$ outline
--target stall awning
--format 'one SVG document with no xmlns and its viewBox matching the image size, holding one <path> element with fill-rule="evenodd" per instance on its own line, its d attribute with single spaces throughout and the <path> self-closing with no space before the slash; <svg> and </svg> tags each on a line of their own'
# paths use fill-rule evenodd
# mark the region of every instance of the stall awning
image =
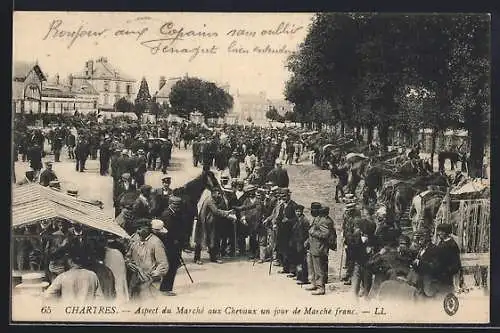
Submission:
<svg viewBox="0 0 500 333">
<path fill-rule="evenodd" d="M 68 195 L 53 189 L 36 184 L 28 184 L 15 187 L 13 190 L 12 203 L 12 226 L 17 227 L 28 224 L 35 223 L 44 219 L 57 218 L 65 219 L 73 223 L 78 223 L 99 230 L 114 234 L 118 236 L 127 238 L 130 236 L 119 225 L 115 223 L 113 218 L 104 214 L 102 210 L 98 207 L 89 203 L 83 202 L 74 197 Z"/>
</svg>

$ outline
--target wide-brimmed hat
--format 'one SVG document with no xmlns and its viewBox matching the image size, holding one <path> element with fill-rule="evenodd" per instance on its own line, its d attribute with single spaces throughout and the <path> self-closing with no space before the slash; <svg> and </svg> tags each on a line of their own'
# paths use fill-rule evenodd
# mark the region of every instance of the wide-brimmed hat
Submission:
<svg viewBox="0 0 500 333">
<path fill-rule="evenodd" d="M 45 164 L 47 166 L 52 166 L 53 164 L 53 162 L 51 161 L 46 161 Z"/>
<path fill-rule="evenodd" d="M 436 229 L 437 232 L 443 232 L 447 234 L 451 234 L 452 232 L 452 225 L 447 223 L 441 223 L 443 224 L 439 224 Z"/>
<path fill-rule="evenodd" d="M 162 182 L 166 183 L 164 182 L 171 182 L 171 178 L 172 179 L 170 176 L 166 176 L 161 179 L 162 181 Z"/>
<path fill-rule="evenodd" d="M 126 179 L 130 179 L 131 177 L 130 173 L 123 173 L 121 176 L 121 178 Z"/>
<path fill-rule="evenodd" d="M 297 205 L 295 208 L 296 211 L 304 211 L 305 207 L 302 205 Z"/>
<path fill-rule="evenodd" d="M 310 208 L 311 211 L 319 211 L 317 210 L 321 209 L 322 205 L 321 203 L 317 202 L 312 202 Z"/>
<path fill-rule="evenodd" d="M 257 187 L 253 185 L 249 185 L 245 188 L 245 192 L 249 192 L 252 193 L 257 191 Z"/>
<path fill-rule="evenodd" d="M 164 224 L 162 220 L 157 219 L 153 219 L 151 222 L 151 226 L 152 230 L 161 233 L 167 233 L 168 231 L 164 226 Z"/>
<path fill-rule="evenodd" d="M 41 273 L 29 273 L 27 274 L 23 274 L 21 277 L 21 283 L 15 286 L 16 289 L 43 289 L 49 286 L 49 282 L 44 281 L 45 274 Z"/>
</svg>

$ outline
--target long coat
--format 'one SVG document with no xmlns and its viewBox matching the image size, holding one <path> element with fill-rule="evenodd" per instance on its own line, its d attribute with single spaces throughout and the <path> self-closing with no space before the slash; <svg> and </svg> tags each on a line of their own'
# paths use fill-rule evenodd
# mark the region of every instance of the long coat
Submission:
<svg viewBox="0 0 500 333">
<path fill-rule="evenodd" d="M 276 186 L 285 188 L 289 186 L 289 179 L 287 171 L 285 169 L 281 169 L 275 168 L 268 173 L 267 177 L 267 181 L 269 181 L 273 182 Z"/>
<path fill-rule="evenodd" d="M 326 217 L 319 217 L 314 220 L 312 225 L 309 230 L 309 251 L 312 256 L 327 256 L 329 251 L 328 240 L 330 236 L 331 230 L 331 220 Z"/>
<path fill-rule="evenodd" d="M 291 235 L 289 243 L 290 255 L 291 261 L 295 264 L 301 264 L 303 260 L 303 256 L 305 255 L 305 249 L 304 244 L 309 236 L 308 232 L 310 227 L 310 221 L 303 215 L 295 220 L 292 226 Z"/>
<path fill-rule="evenodd" d="M 231 178 L 238 178 L 240 175 L 240 169 L 239 160 L 234 156 L 233 156 L 229 159 L 228 163 L 229 171 Z"/>
<path fill-rule="evenodd" d="M 215 247 L 217 242 L 220 225 L 228 218 L 230 211 L 224 210 L 225 206 L 224 202 L 215 202 L 212 197 L 208 197 L 203 203 L 200 210 L 198 218 L 198 223 L 195 232 L 195 243 L 201 245 L 205 245 L 211 248 Z"/>
</svg>

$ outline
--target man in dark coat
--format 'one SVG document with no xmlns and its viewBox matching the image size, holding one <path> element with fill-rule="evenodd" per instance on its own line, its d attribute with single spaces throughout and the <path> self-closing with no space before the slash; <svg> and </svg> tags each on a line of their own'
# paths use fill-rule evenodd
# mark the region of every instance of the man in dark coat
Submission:
<svg viewBox="0 0 500 333">
<path fill-rule="evenodd" d="M 155 189 L 155 190 L 152 196 L 152 214 L 156 217 L 160 217 L 164 210 L 168 208 L 169 202 L 169 198 L 172 194 L 172 189 L 170 188 L 171 184 L 171 176 L 166 176 L 162 178 L 162 188 Z"/>
<path fill-rule="evenodd" d="M 293 225 L 290 243 L 291 263 L 296 266 L 297 284 L 302 285 L 308 283 L 307 254 L 304 246 L 309 236 L 310 223 L 304 214 L 304 206 L 300 205 L 297 205 L 296 210 L 296 218 Z"/>
<path fill-rule="evenodd" d="M 263 211 L 263 205 L 261 201 L 257 199 L 256 192 L 257 188 L 253 186 L 249 186 L 246 190 L 245 198 L 243 201 L 241 223 L 246 227 L 249 238 L 249 243 L 250 259 L 254 259 L 259 256 L 258 235 L 258 230 L 260 223 L 262 219 Z M 239 246 L 241 252 L 241 247 L 245 246 L 245 238 L 240 237 L 241 240 Z"/>
<path fill-rule="evenodd" d="M 230 177 L 233 178 L 238 178 L 240 175 L 240 162 L 237 155 L 239 154 L 235 151 L 232 154 L 231 158 L 229 158 L 228 164 Z"/>
<path fill-rule="evenodd" d="M 70 132 L 69 132 L 67 136 L 66 137 L 66 144 L 68 151 L 68 157 L 69 159 L 73 159 L 75 158 L 75 154 L 74 151 L 76 143 L 76 139 L 75 135 Z"/>
<path fill-rule="evenodd" d="M 437 248 L 431 241 L 431 231 L 427 229 L 418 229 L 414 236 L 417 244 L 418 250 L 416 257 L 411 266 L 414 273 L 416 273 L 415 279 L 410 279 L 410 282 L 415 285 L 421 296 L 428 297 L 433 297 L 439 292 L 439 282 L 438 278 L 440 271 L 440 265 Z"/>
<path fill-rule="evenodd" d="M 193 166 L 197 167 L 201 159 L 200 156 L 201 155 L 200 150 L 200 143 L 198 140 L 194 140 L 192 144 L 193 164 Z"/>
<path fill-rule="evenodd" d="M 60 131 L 59 131 L 54 134 L 56 134 L 52 142 L 52 147 L 54 154 L 54 161 L 56 162 L 60 162 L 60 155 L 63 145 L 63 140 L 61 136 L 62 135 Z"/>
<path fill-rule="evenodd" d="M 83 137 L 79 137 L 78 142 L 75 149 L 76 165 L 76 171 L 83 172 L 84 172 L 85 168 L 85 164 L 90 152 L 89 144 L 87 142 Z"/>
<path fill-rule="evenodd" d="M 108 136 L 106 136 L 104 140 L 100 146 L 99 151 L 100 171 L 100 175 L 104 176 L 108 175 L 111 155 L 111 144 Z"/>
<path fill-rule="evenodd" d="M 38 145 L 34 145 L 29 149 L 29 153 L 30 167 L 38 173 L 42 168 L 42 156 L 43 150 L 42 146 Z"/>
<path fill-rule="evenodd" d="M 161 170 L 163 174 L 167 174 L 167 168 L 169 165 L 172 146 L 171 142 L 170 142 L 165 139 L 161 140 L 161 144 L 159 154 L 160 158 Z"/>
<path fill-rule="evenodd" d="M 335 200 L 337 203 L 340 202 L 339 197 L 339 192 L 341 195 L 341 197 L 344 197 L 344 187 L 347 186 L 348 180 L 348 169 L 349 169 L 347 165 L 344 165 L 340 168 L 338 168 L 336 164 L 331 164 L 330 169 L 331 177 L 333 178 L 337 178 L 338 180 L 336 187 L 335 194 Z"/>
<path fill-rule="evenodd" d="M 179 197 L 171 196 L 169 202 L 169 207 L 162 213 L 161 218 L 168 232 L 165 237 L 164 243 L 168 262 L 168 271 L 163 279 L 159 290 L 168 296 L 173 296 L 177 295 L 173 291 L 173 286 L 177 271 L 181 264 L 181 260 L 182 242 L 184 238 L 184 227 L 182 224 L 183 219 L 181 210 L 182 204 L 182 199 Z"/>
<path fill-rule="evenodd" d="M 289 245 L 289 241 L 293 224 L 296 217 L 295 213 L 297 205 L 295 201 L 291 200 L 291 191 L 287 188 L 281 188 L 279 194 L 281 201 L 279 204 L 279 211 L 274 223 L 276 230 L 276 249 L 278 261 L 281 262 L 283 269 L 277 273 L 288 274 L 292 277 L 295 276 L 295 267 L 292 267 L 289 256 L 290 252 Z"/>
<path fill-rule="evenodd" d="M 437 226 L 437 234 L 439 238 L 439 243 L 437 244 L 436 253 L 439 263 L 439 270 L 437 276 L 437 278 L 440 284 L 440 288 L 439 292 L 445 294 L 454 291 L 454 276 L 460 272 L 461 267 L 460 250 L 455 240 L 451 237 L 452 229 L 451 224 L 446 224 L 444 223 Z"/>
<path fill-rule="evenodd" d="M 360 294 L 360 288 L 363 287 L 363 296 L 368 297 L 372 284 L 372 275 L 368 268 L 368 261 L 372 258 L 375 253 L 374 234 L 376 226 L 375 223 L 367 219 L 360 219 L 359 226 L 355 231 L 352 237 L 352 259 L 354 263 L 353 278 L 353 283 L 352 288 L 355 298 L 358 298 Z"/>
<path fill-rule="evenodd" d="M 283 188 L 287 188 L 289 185 L 289 177 L 287 172 L 286 169 L 283 169 L 283 165 L 281 160 L 277 160 L 276 163 L 276 167 L 268 173 L 267 177 L 267 181 L 271 181 L 272 182 L 277 186 Z"/>
<path fill-rule="evenodd" d="M 143 149 L 139 149 L 137 153 L 138 154 L 134 160 L 135 167 L 134 168 L 134 177 L 136 181 L 137 186 L 139 187 L 145 184 L 145 175 L 147 171 L 147 161 Z"/>
</svg>

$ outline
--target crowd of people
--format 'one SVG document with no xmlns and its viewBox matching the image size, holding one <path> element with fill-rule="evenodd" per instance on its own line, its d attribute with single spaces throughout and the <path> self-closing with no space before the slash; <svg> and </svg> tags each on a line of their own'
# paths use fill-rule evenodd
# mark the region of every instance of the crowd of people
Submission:
<svg viewBox="0 0 500 333">
<path fill-rule="evenodd" d="M 67 148 L 69 159 L 75 158 L 77 171 L 84 172 L 86 158 L 100 158 L 100 175 L 114 177 L 113 198 L 116 220 L 132 238 L 125 240 L 59 221 L 52 224 L 43 223 L 29 231 L 41 235 L 39 244 L 22 242 L 23 264 L 29 257 L 29 265 L 44 270 L 51 284 L 45 294 L 50 297 L 89 299 L 103 295 L 108 298 L 147 298 L 152 296 L 157 288 L 166 296 L 175 296 L 174 283 L 177 271 L 183 264 L 182 251 L 194 251 L 194 263 L 203 264 L 201 253 L 206 248 L 210 262 L 223 263 L 224 257 L 240 255 L 260 264 L 267 262 L 281 268 L 279 272 L 307 287 L 315 295 L 325 295 L 328 281 L 328 256 L 337 249 L 337 231 L 328 206 L 323 203 L 312 202 L 307 215 L 304 206 L 292 200 L 289 175 L 283 165 L 300 162 L 305 153 L 321 143 L 309 140 L 294 130 L 250 127 L 226 126 L 220 130 L 205 129 L 199 126 L 178 124 L 173 129 L 167 125 L 147 125 L 124 128 L 100 126 L 80 129 L 77 133 L 65 127 L 56 128 L 46 137 L 38 129 L 22 138 L 19 151 L 23 159 L 29 159 L 34 173 L 40 172 L 39 183 L 46 187 L 58 181 L 50 165 L 40 174 L 44 137 L 50 138 L 55 163 L 60 159 L 61 141 Z M 451 225 L 439 225 L 440 243 L 432 245 L 429 231 L 419 229 L 413 240 L 401 234 L 397 223 L 389 219 L 382 208 L 376 212 L 361 212 L 354 194 L 344 194 L 342 186 L 335 199 L 345 202 L 346 210 L 342 227 L 342 247 L 338 252 L 345 253 L 345 284 L 350 285 L 356 296 L 374 297 L 384 289 L 387 281 L 403 283 L 415 289 L 415 295 L 432 297 L 453 287 L 453 277 L 460 269 L 459 248 L 451 237 Z M 184 197 L 171 188 L 172 178 L 166 175 L 162 178 L 162 188 L 154 188 L 145 182 L 146 170 L 156 170 L 160 159 L 159 170 L 166 174 L 174 144 L 183 138 L 185 148 L 192 147 L 194 166 L 201 165 L 205 174 L 213 167 L 220 171 L 220 186 L 210 186 L 208 194 L 199 201 L 195 219 L 186 219 Z M 81 288 L 71 289 L 76 282 Z M 195 245 L 191 247 L 190 236 Z"/>
</svg>

